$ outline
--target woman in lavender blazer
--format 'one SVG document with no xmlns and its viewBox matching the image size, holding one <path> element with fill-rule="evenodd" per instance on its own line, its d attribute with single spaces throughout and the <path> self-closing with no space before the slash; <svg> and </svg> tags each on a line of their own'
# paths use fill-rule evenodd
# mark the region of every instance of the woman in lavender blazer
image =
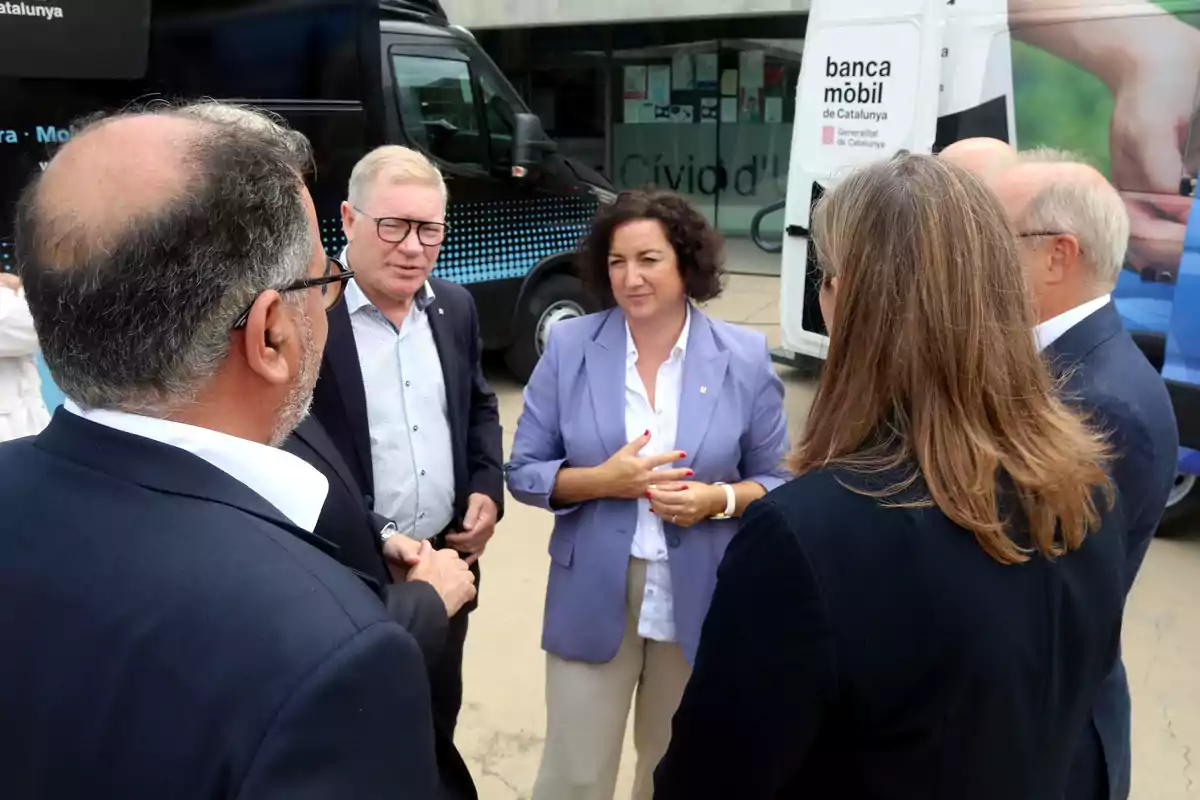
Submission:
<svg viewBox="0 0 1200 800">
<path fill-rule="evenodd" d="M 507 474 L 508 488 L 518 501 L 550 510 L 557 516 L 549 547 L 551 562 L 542 644 L 547 653 L 547 738 L 533 795 L 535 800 L 610 800 L 613 796 L 629 707 L 636 690 L 635 735 L 638 757 L 633 797 L 651 798 L 653 771 L 669 744 L 671 719 L 687 682 L 721 558 L 746 506 L 788 478 L 782 463 L 788 447 L 780 384 L 763 335 L 710 318 L 692 305 L 718 296 L 723 274 L 721 241 L 702 215 L 676 194 L 626 191 L 599 213 L 581 254 L 581 272 L 612 309 L 557 324 L 527 386 Z"/>
</svg>

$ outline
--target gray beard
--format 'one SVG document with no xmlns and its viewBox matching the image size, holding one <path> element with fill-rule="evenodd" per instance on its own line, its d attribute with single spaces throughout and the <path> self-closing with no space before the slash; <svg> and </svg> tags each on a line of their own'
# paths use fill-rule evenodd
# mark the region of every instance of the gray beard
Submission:
<svg viewBox="0 0 1200 800">
<path fill-rule="evenodd" d="M 302 314 L 303 321 L 301 325 L 303 352 L 300 372 L 280 407 L 278 413 L 276 425 L 272 433 L 270 443 L 271 447 L 279 447 L 308 415 L 311 408 L 314 388 L 319 372 L 321 353 L 315 346 L 311 320 L 307 316 Z"/>
</svg>

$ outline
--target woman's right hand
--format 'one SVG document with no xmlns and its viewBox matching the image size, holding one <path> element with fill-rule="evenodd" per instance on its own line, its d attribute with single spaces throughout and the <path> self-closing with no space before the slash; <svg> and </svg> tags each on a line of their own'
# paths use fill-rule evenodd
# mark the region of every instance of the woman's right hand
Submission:
<svg viewBox="0 0 1200 800">
<path fill-rule="evenodd" d="M 647 497 L 652 484 L 686 480 L 694 475 L 692 469 L 680 468 L 659 470 L 655 469 L 686 457 L 686 452 L 675 451 L 644 457 L 637 455 L 651 439 L 650 431 L 646 431 L 643 435 L 623 446 L 597 469 L 606 488 L 606 496 L 615 498 L 636 499 Z"/>
</svg>

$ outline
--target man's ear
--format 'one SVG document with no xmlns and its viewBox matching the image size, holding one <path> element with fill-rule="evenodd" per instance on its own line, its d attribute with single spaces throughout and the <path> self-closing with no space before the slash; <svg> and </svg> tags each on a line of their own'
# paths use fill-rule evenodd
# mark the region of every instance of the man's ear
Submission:
<svg viewBox="0 0 1200 800">
<path fill-rule="evenodd" d="M 270 385 L 286 385 L 293 379 L 292 367 L 285 356 L 285 347 L 295 335 L 295 324 L 288 313 L 282 296 L 274 290 L 261 293 L 252 306 L 243 333 L 241 345 L 247 366 Z"/>
<path fill-rule="evenodd" d="M 1045 282 L 1049 285 L 1059 284 L 1079 266 L 1081 252 L 1078 242 L 1074 236 L 1055 236 L 1050 246 Z"/>
<path fill-rule="evenodd" d="M 355 211 L 348 201 L 342 201 L 340 209 L 342 226 L 344 234 L 348 243 L 351 239 L 351 235 L 356 216 Z"/>
</svg>

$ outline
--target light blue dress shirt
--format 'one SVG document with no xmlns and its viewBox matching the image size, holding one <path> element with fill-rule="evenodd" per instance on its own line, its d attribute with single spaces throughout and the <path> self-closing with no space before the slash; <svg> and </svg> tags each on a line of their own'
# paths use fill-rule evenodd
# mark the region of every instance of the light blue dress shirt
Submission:
<svg viewBox="0 0 1200 800">
<path fill-rule="evenodd" d="M 399 329 L 371 303 L 353 279 L 346 286 L 345 301 L 350 316 L 363 379 L 367 405 L 375 496 L 375 511 L 393 520 L 401 532 L 418 539 L 428 539 L 442 532 L 453 519 L 455 495 L 454 466 L 444 376 L 427 311 L 435 296 L 428 282 L 418 294 L 407 317 Z"/>
</svg>

